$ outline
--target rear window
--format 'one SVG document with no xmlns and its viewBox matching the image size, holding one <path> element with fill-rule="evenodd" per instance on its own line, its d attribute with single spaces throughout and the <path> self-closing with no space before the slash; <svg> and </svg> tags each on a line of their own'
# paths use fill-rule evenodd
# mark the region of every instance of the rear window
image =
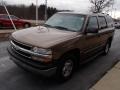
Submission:
<svg viewBox="0 0 120 90">
<path fill-rule="evenodd" d="M 0 16 L 0 20 L 2 18 L 1 14 Z"/>
<path fill-rule="evenodd" d="M 6 15 L 0 15 L 0 18 L 3 19 L 8 19 L 10 18 Z"/>
<path fill-rule="evenodd" d="M 4 18 L 3 15 L 0 15 L 0 19 Z"/>
<path fill-rule="evenodd" d="M 98 18 L 100 29 L 103 29 L 107 27 L 107 25 L 105 17 L 101 16 L 98 17 Z"/>
</svg>

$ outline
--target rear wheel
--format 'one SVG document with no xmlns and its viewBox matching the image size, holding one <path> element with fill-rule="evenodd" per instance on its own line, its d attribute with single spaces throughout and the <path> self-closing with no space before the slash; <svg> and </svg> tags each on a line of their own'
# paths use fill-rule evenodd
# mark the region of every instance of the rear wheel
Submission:
<svg viewBox="0 0 120 90">
<path fill-rule="evenodd" d="M 59 65 L 57 69 L 57 74 L 56 72 L 57 80 L 64 82 L 62 81 L 66 81 L 70 79 L 73 74 L 75 63 L 74 64 L 75 57 L 71 55 L 67 56 L 69 55 L 65 56 L 60 60 L 62 61 Z"/>
<path fill-rule="evenodd" d="M 30 24 L 29 23 L 25 23 L 24 26 L 24 28 L 29 28 L 30 26 Z"/>
<path fill-rule="evenodd" d="M 104 55 L 107 55 L 109 53 L 110 49 L 110 41 L 108 41 L 105 46 L 104 49 Z"/>
</svg>

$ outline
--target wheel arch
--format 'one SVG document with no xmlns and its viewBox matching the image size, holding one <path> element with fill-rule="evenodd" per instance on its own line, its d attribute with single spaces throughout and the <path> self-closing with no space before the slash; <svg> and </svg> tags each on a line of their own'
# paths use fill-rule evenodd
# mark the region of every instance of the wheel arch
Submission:
<svg viewBox="0 0 120 90">
<path fill-rule="evenodd" d="M 114 37 L 110 37 L 109 36 L 108 41 L 110 45 L 110 48 L 112 43 L 113 38 Z"/>
<path fill-rule="evenodd" d="M 0 26 L 1 24 L 3 26 L 2 22 L 0 22 Z"/>
<path fill-rule="evenodd" d="M 74 55 L 76 59 L 74 62 L 77 67 L 80 61 L 80 49 L 76 48 L 71 50 L 70 50 L 62 54 L 61 58 L 62 58 L 68 55 Z"/>
<path fill-rule="evenodd" d="M 29 26 L 30 27 L 31 27 L 31 23 L 27 22 L 26 22 L 22 25 L 28 24 Z"/>
</svg>

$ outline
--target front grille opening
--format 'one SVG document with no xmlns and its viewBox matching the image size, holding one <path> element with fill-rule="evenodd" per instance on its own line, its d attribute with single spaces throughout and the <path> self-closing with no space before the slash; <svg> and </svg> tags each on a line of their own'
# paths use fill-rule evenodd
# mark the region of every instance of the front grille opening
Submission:
<svg viewBox="0 0 120 90">
<path fill-rule="evenodd" d="M 13 47 L 12 46 L 13 51 L 17 54 L 23 57 L 27 58 L 31 58 L 31 55 L 22 51 L 18 50 L 17 50 Z"/>
<path fill-rule="evenodd" d="M 28 50 L 31 50 L 32 46 L 29 46 L 25 44 L 23 44 L 17 41 L 13 40 L 12 41 L 13 43 L 18 46 Z"/>
</svg>

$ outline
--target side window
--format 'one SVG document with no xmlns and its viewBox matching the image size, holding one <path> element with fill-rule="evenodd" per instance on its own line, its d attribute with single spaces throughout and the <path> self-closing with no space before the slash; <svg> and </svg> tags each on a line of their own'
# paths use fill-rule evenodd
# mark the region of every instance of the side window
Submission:
<svg viewBox="0 0 120 90">
<path fill-rule="evenodd" d="M 3 14 L 2 19 L 8 19 L 10 18 L 6 15 L 4 15 Z"/>
<path fill-rule="evenodd" d="M 98 24 L 97 17 L 93 16 L 94 17 L 90 17 L 88 24 L 87 29 L 98 29 Z"/>
<path fill-rule="evenodd" d="M 113 27 L 114 25 L 113 20 L 110 16 L 106 16 L 107 26 L 109 27 Z"/>
<path fill-rule="evenodd" d="M 100 29 L 103 29 L 107 27 L 107 25 L 105 17 L 101 16 L 98 17 L 98 18 Z"/>
<path fill-rule="evenodd" d="M 0 15 L 0 19 L 2 19 L 2 15 Z"/>
<path fill-rule="evenodd" d="M 19 19 L 15 16 L 11 15 L 11 18 L 14 20 L 16 20 Z"/>
</svg>

